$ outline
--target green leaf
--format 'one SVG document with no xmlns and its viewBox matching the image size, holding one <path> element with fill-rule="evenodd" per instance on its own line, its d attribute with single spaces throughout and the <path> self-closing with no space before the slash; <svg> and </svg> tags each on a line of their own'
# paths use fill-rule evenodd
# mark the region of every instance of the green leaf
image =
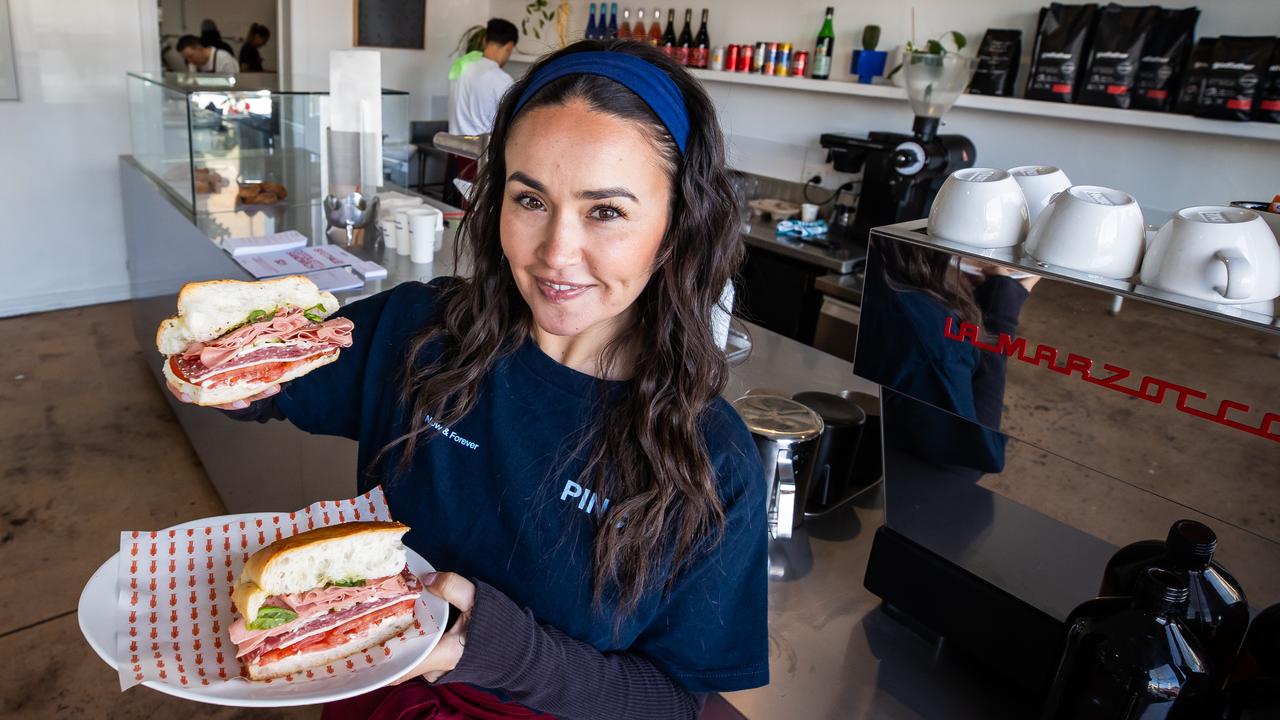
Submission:
<svg viewBox="0 0 1280 720">
<path fill-rule="evenodd" d="M 957 48 L 957 50 L 961 50 L 965 48 L 967 43 L 966 37 L 961 33 L 957 31 L 952 31 L 951 33 L 953 41 Z"/>
<path fill-rule="evenodd" d="M 312 322 L 320 323 L 324 320 L 324 316 L 319 314 L 325 311 L 325 306 L 321 303 L 303 311 L 304 317 Z"/>
<path fill-rule="evenodd" d="M 540 32 L 538 28 L 535 28 L 533 32 L 534 35 L 536 39 L 540 39 Z"/>
<path fill-rule="evenodd" d="M 362 587 L 366 584 L 366 580 L 362 579 L 347 579 L 349 580 L 336 581 L 329 583 L 330 586 L 347 587 Z"/>
<path fill-rule="evenodd" d="M 251 630 L 264 630 L 274 628 L 294 620 L 298 617 L 296 613 L 288 609 L 270 606 L 263 606 L 259 611 L 257 617 L 246 625 Z"/>
<path fill-rule="evenodd" d="M 943 54 L 945 50 L 941 43 L 937 40 L 928 40 L 926 48 L 928 53 L 933 54 Z"/>
<path fill-rule="evenodd" d="M 268 311 L 259 309 L 250 312 L 245 323 L 254 323 L 268 318 L 269 316 Z"/>
</svg>

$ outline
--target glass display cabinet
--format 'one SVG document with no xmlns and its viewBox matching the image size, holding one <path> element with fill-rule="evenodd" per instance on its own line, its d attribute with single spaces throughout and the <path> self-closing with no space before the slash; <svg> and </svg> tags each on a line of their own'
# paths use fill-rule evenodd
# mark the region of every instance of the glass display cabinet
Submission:
<svg viewBox="0 0 1280 720">
<path fill-rule="evenodd" d="M 865 580 L 866 586 L 894 607 L 1034 692 L 1046 690 L 1065 639 L 1064 621 L 1073 608 L 1097 595 L 1105 566 L 1117 548 L 1138 540 L 1164 538 L 1171 524 L 1184 517 L 1206 524 L 1218 534 L 1217 559 L 1239 579 L 1255 612 L 1280 601 L 1280 335 L 1274 304 L 1221 305 L 1036 262 L 1013 249 L 987 250 L 931 238 L 922 219 L 872 230 L 854 372 L 882 387 L 886 521 L 876 537 Z"/>
<path fill-rule="evenodd" d="M 196 214 L 247 209 L 259 203 L 256 194 L 242 192 L 243 188 L 271 187 L 273 194 L 260 198 L 268 204 L 294 204 L 319 202 L 322 185 L 322 140 L 329 91 L 323 86 L 285 83 L 272 76 L 255 75 L 244 78 L 210 75 L 129 73 L 128 82 L 133 157 L 186 208 Z M 383 89 L 381 110 L 384 158 L 388 149 L 408 143 L 408 92 Z"/>
</svg>

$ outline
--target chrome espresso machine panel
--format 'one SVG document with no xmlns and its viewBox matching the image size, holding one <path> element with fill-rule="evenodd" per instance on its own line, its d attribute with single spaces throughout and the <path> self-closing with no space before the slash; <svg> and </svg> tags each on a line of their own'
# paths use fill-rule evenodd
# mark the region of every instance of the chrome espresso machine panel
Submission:
<svg viewBox="0 0 1280 720">
<path fill-rule="evenodd" d="M 938 633 L 1034 687 L 1043 689 L 1060 647 L 1062 623 L 1073 608 L 1097 594 L 1104 567 L 1116 548 L 1138 540 L 1163 537 L 1172 522 L 1188 517 L 1212 527 L 1218 537 L 1218 558 L 1239 578 L 1254 609 L 1280 602 L 1280 333 L 1273 307 L 1219 305 L 1038 263 L 1012 249 L 988 250 L 930 239 L 922 219 L 872 230 L 854 373 L 883 387 L 886 522 L 868 567 L 867 586 Z"/>
</svg>

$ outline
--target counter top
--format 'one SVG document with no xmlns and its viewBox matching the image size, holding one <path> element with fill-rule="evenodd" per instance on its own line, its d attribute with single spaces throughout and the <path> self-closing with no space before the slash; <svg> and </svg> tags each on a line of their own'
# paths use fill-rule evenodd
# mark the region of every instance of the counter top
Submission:
<svg viewBox="0 0 1280 720">
<path fill-rule="evenodd" d="M 777 236 L 774 223 L 757 220 L 743 227 L 741 235 L 745 243 L 749 246 L 773 252 L 841 274 L 846 274 L 852 272 L 856 264 L 866 258 L 866 248 L 864 244 L 840 242 L 831 247 Z"/>
</svg>

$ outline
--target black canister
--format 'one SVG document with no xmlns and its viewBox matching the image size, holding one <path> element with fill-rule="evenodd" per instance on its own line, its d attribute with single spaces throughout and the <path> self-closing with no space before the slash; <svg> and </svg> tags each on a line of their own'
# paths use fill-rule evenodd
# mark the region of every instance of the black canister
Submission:
<svg viewBox="0 0 1280 720">
<path fill-rule="evenodd" d="M 812 452 L 798 459 L 798 472 L 806 478 L 805 484 L 809 490 L 804 510 L 806 514 L 822 513 L 846 500 L 853 489 L 854 465 L 867 417 L 865 412 L 853 400 L 837 395 L 819 392 L 802 392 L 792 398 L 814 411 L 823 421 L 824 429 Z"/>
</svg>

